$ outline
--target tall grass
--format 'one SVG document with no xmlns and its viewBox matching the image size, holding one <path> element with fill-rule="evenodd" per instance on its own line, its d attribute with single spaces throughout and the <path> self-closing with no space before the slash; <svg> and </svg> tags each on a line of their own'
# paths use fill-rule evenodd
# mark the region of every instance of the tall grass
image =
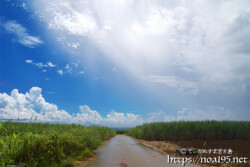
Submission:
<svg viewBox="0 0 250 167">
<path fill-rule="evenodd" d="M 106 140 L 115 135 L 115 131 L 108 128 L 95 126 L 87 127 L 82 126 L 78 125 L 62 125 L 58 124 L 36 123 L 26 123 L 8 122 L 0 123 L 0 165 L 5 166 L 11 164 L 18 164 L 22 163 L 27 164 L 27 166 L 35 167 L 42 166 L 67 166 L 71 162 L 89 157 L 93 155 L 93 150 L 99 146 Z"/>
<path fill-rule="evenodd" d="M 148 140 L 163 140 L 161 141 L 168 140 L 241 140 L 250 140 L 250 121 L 192 121 L 179 121 L 181 122 L 175 121 L 177 122 L 160 122 L 145 124 L 136 127 L 128 130 L 126 133 L 136 138 Z"/>
<path fill-rule="evenodd" d="M 128 129 L 115 129 L 117 135 L 118 134 L 125 134 L 127 130 Z"/>
</svg>

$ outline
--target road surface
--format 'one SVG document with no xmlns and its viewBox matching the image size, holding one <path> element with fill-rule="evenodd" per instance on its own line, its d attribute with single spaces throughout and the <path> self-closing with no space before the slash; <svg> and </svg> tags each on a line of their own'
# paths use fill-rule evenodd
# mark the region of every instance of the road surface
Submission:
<svg viewBox="0 0 250 167">
<path fill-rule="evenodd" d="M 85 163 L 84 167 L 169 167 L 180 167 L 183 165 L 179 164 L 168 163 L 167 155 L 165 154 L 160 153 L 151 149 L 141 145 L 137 141 L 132 138 L 128 136 L 121 135 L 117 135 L 109 141 L 106 145 L 98 149 L 94 158 L 94 159 L 86 163 Z M 186 166 L 192 166 L 194 165 L 186 164 Z"/>
</svg>

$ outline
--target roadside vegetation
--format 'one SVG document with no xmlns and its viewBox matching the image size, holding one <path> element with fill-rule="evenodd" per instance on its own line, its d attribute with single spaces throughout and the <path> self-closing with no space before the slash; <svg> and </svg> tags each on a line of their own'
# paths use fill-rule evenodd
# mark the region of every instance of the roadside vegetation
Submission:
<svg viewBox="0 0 250 167">
<path fill-rule="evenodd" d="M 65 125 L 59 124 L 37 123 L 27 123 L 9 122 L 0 123 L 0 166 L 4 167 L 5 166 L 13 164 L 24 164 L 30 167 L 40 167 L 48 166 L 52 167 L 61 166 L 73 166 L 75 161 L 84 159 L 93 156 L 93 150 L 100 146 L 107 140 L 112 137 L 116 134 L 115 130 L 108 129 L 110 128 L 94 126 L 86 127 L 79 125 Z"/>
<path fill-rule="evenodd" d="M 127 131 L 127 129 L 115 129 L 117 135 L 118 134 L 125 134 Z"/>
<path fill-rule="evenodd" d="M 177 121 L 173 122 L 159 122 L 144 124 L 131 129 L 127 130 L 126 134 L 127 134 L 135 138 L 147 140 L 154 140 L 163 141 L 170 140 L 168 141 L 189 140 L 250 140 L 250 121 Z"/>
</svg>

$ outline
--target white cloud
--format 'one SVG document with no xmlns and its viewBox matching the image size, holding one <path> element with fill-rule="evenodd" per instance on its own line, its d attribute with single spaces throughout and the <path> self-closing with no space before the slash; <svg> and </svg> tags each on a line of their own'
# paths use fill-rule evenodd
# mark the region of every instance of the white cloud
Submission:
<svg viewBox="0 0 250 167">
<path fill-rule="evenodd" d="M 12 119 L 17 120 L 17 119 L 29 121 L 31 118 L 35 118 L 37 122 L 66 123 L 72 123 L 88 125 L 102 125 L 112 127 L 132 127 L 143 123 L 164 121 L 185 120 L 233 120 L 235 117 L 231 111 L 222 107 L 218 106 L 212 106 L 205 110 L 194 110 L 186 108 L 182 108 L 178 113 L 177 117 L 169 115 L 162 111 L 151 113 L 146 117 L 137 114 L 129 113 L 120 113 L 113 110 L 103 118 L 96 110 L 92 110 L 89 106 L 85 105 L 79 106 L 80 113 L 74 114 L 70 114 L 64 110 L 59 110 L 57 106 L 53 104 L 46 102 L 42 95 L 42 89 L 38 87 L 32 87 L 29 92 L 24 93 L 19 93 L 17 89 L 13 90 L 10 95 L 4 93 L 0 93 L 0 120 L 7 120 Z M 53 93 L 52 91 L 47 93 Z"/>
<path fill-rule="evenodd" d="M 177 113 L 177 116 L 170 115 L 162 111 L 157 112 L 149 113 L 147 119 L 145 119 L 145 122 L 160 122 L 165 121 L 163 122 L 174 121 L 194 121 L 211 120 L 215 120 L 219 121 L 224 120 L 247 120 L 247 118 L 241 117 L 242 118 L 239 117 L 237 118 L 235 113 L 231 110 L 229 109 L 225 109 L 225 108 L 218 105 L 214 105 L 204 109 L 198 109 L 186 108 L 184 107 L 180 109 Z"/>
<path fill-rule="evenodd" d="M 71 117 L 66 111 L 62 110 L 58 110 L 57 106 L 53 104 L 46 102 L 41 93 L 41 88 L 37 87 L 32 87 L 29 92 L 25 94 L 19 93 L 17 89 L 14 89 L 11 93 L 11 95 L 7 95 L 6 93 L 0 93 L 0 118 L 3 119 L 20 119 L 29 120 L 32 116 L 33 118 L 37 117 L 37 121 L 48 122 L 64 122 L 70 120 Z"/>
<path fill-rule="evenodd" d="M 92 110 L 86 105 L 82 106 L 80 106 L 79 109 L 80 109 L 80 113 L 77 113 L 76 116 L 76 120 L 79 122 L 84 122 L 84 123 L 89 125 L 92 124 L 100 124 L 98 125 L 102 124 L 103 119 L 100 114 L 97 111 L 93 110 Z"/>
<path fill-rule="evenodd" d="M 41 62 L 34 63 L 33 60 L 26 60 L 25 62 L 29 64 L 32 64 L 38 67 L 39 68 L 52 68 L 57 66 L 51 62 L 46 62 L 48 63 L 44 64 Z"/>
<path fill-rule="evenodd" d="M 168 115 L 164 112 L 161 110 L 158 112 L 153 112 L 148 114 L 147 122 L 163 122 L 172 121 L 176 120 L 174 116 Z"/>
<path fill-rule="evenodd" d="M 25 60 L 27 61 L 25 62 L 30 64 L 34 62 L 31 60 Z"/>
<path fill-rule="evenodd" d="M 78 75 L 82 75 L 85 74 L 85 71 L 80 71 L 79 70 Z"/>
<path fill-rule="evenodd" d="M 26 60 L 25 62 L 29 64 L 31 64 L 39 68 L 39 70 L 40 68 L 42 72 L 47 72 L 48 70 L 48 68 L 53 68 L 57 66 L 51 62 L 48 62 L 45 64 L 41 62 L 36 62 L 38 63 L 33 62 L 33 60 Z"/>
<path fill-rule="evenodd" d="M 152 76 L 166 76 L 164 80 L 165 85 L 184 93 L 198 95 L 201 89 L 209 92 L 221 90 L 240 92 L 246 91 L 241 86 L 245 84 L 250 85 L 249 66 L 250 61 L 249 44 L 250 27 L 249 16 L 249 1 L 245 0 L 237 1 L 220 1 L 216 3 L 209 1 L 201 1 L 191 0 L 190 2 L 182 1 L 163 1 L 159 0 L 146 2 L 142 1 L 137 2 L 133 1 L 105 1 L 87 0 L 83 2 L 79 0 L 73 1 L 67 0 L 63 2 L 55 0 L 50 2 L 39 0 L 34 2 L 34 8 L 38 14 L 50 28 L 57 31 L 56 38 L 64 37 L 63 43 L 70 43 L 70 41 L 78 41 L 79 46 L 87 41 L 100 50 L 117 68 L 122 69 L 128 72 L 138 79 L 144 76 L 151 78 L 152 83 Z M 172 86 L 181 81 L 184 81 L 184 86 Z M 197 84 L 203 86 L 198 89 Z M 170 81 L 169 76 L 174 77 Z M 144 80 L 139 84 L 145 84 Z"/>
<path fill-rule="evenodd" d="M 60 65 L 53 64 L 53 63 L 49 61 L 46 63 L 39 62 L 35 62 L 32 60 L 27 60 L 25 61 L 27 64 L 31 64 L 39 68 L 43 72 L 47 72 L 48 70 L 48 68 L 54 68 L 59 75 L 62 75 L 66 73 L 73 74 L 77 76 L 77 75 L 81 75 L 81 77 L 84 73 L 85 75 L 85 71 L 79 68 L 78 67 L 79 63 L 75 63 L 75 62 L 70 64 L 66 64 L 64 68 L 64 69 L 59 66 Z"/>
<path fill-rule="evenodd" d="M 174 76 L 167 76 L 155 75 L 151 75 L 147 77 L 143 77 L 147 80 L 151 82 L 156 83 L 164 84 L 168 86 L 173 88 L 177 88 L 180 91 L 184 91 L 186 93 L 196 95 L 198 93 L 199 89 L 199 84 L 197 82 L 191 81 Z"/>
<path fill-rule="evenodd" d="M 66 70 L 70 69 L 69 64 L 66 64 L 65 69 L 68 69 Z"/>
<path fill-rule="evenodd" d="M 14 21 L 10 21 L 6 23 L 5 22 L 4 28 L 5 26 L 6 31 L 15 35 L 14 41 L 18 42 L 23 45 L 30 48 L 33 48 L 42 44 L 43 44 L 43 41 L 38 37 L 30 35 L 27 31 L 27 29 L 20 24 L 19 24 Z"/>
<path fill-rule="evenodd" d="M 66 65 L 64 69 L 66 69 L 62 72 L 67 73 L 68 73 L 76 75 L 81 75 L 81 77 L 84 73 L 85 75 L 85 71 L 80 69 L 81 68 L 77 68 L 79 67 L 79 63 L 73 62 L 75 63 L 67 64 Z"/>
<path fill-rule="evenodd" d="M 79 111 L 74 117 L 64 110 L 59 110 L 57 106 L 53 104 L 46 102 L 42 95 L 42 89 L 38 87 L 32 87 L 29 92 L 25 93 L 26 94 L 19 93 L 17 89 L 15 89 L 11 92 L 11 96 L 5 93 L 0 93 L 0 120 L 7 120 L 12 119 L 17 120 L 17 119 L 29 121 L 31 118 L 36 118 L 36 121 L 41 122 L 48 122 L 57 123 L 55 122 L 64 123 L 72 123 L 88 125 L 102 125 L 114 127 L 129 127 L 134 126 L 141 123 L 138 115 L 128 113 L 126 114 L 113 111 L 105 117 L 102 117 L 97 111 L 90 109 L 88 105 L 79 106 L 80 113 Z"/>
<path fill-rule="evenodd" d="M 66 64 L 65 69 L 67 72 L 72 73 L 73 68 L 68 64 Z"/>
<path fill-rule="evenodd" d="M 23 7 L 23 10 L 24 8 L 27 12 L 28 10 L 28 9 L 25 3 L 23 3 L 22 2 L 21 7 Z"/>
<path fill-rule="evenodd" d="M 58 10 L 59 11 L 53 11 L 56 12 L 55 15 L 55 16 L 49 25 L 50 28 L 55 29 L 64 29 L 68 31 L 70 33 L 74 35 L 78 35 L 85 36 L 85 34 L 93 32 L 97 26 L 96 23 L 95 19 L 92 18 L 88 12 L 89 11 L 86 11 L 83 13 L 76 11 L 72 8 L 72 6 L 66 6 L 75 11 L 71 12 L 73 13 L 59 13 L 62 11 Z M 58 5 L 64 5 L 62 6 L 71 5 L 66 2 L 60 3 L 60 1 Z M 74 45 L 72 46 L 76 46 L 78 45 Z"/>
<path fill-rule="evenodd" d="M 114 127 L 132 127 L 143 123 L 144 122 L 140 115 L 135 114 L 131 113 L 121 113 L 114 111 L 113 110 L 110 114 L 106 115 L 106 117 L 104 119 L 104 123 L 109 126 Z"/>
<path fill-rule="evenodd" d="M 55 67 L 56 65 L 50 62 L 47 62 L 47 66 L 50 67 Z"/>
<path fill-rule="evenodd" d="M 183 108 L 180 110 L 178 112 L 177 120 L 235 120 L 236 116 L 235 113 L 228 109 L 226 109 L 220 106 L 216 105 L 215 106 L 211 106 L 209 107 L 204 111 L 205 110 L 200 110 L 198 109 L 194 110 L 186 108 Z"/>
<path fill-rule="evenodd" d="M 62 69 L 58 70 L 57 69 L 57 73 L 60 75 L 64 75 L 62 74 L 64 73 Z"/>
<path fill-rule="evenodd" d="M 68 43 L 67 45 L 75 49 L 77 49 L 80 45 L 80 43 L 76 43 L 72 42 L 74 43 Z"/>
<path fill-rule="evenodd" d="M 78 68 L 79 64 L 79 62 L 75 62 L 71 64 L 76 68 Z"/>
</svg>

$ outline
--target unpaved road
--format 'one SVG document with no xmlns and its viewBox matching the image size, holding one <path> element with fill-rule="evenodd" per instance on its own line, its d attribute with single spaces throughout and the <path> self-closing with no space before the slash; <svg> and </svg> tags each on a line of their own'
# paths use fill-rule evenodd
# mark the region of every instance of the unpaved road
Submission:
<svg viewBox="0 0 250 167">
<path fill-rule="evenodd" d="M 169 167 L 167 166 L 174 167 L 179 167 L 183 165 L 178 164 L 173 164 L 168 163 L 167 156 L 168 155 L 160 153 L 141 145 L 136 141 L 132 138 L 127 136 L 121 135 L 117 135 L 109 141 L 106 145 L 98 149 L 94 158 L 94 159 L 88 162 L 83 166 L 88 167 Z M 193 166 L 189 164 L 188 164 L 185 166 Z"/>
</svg>

